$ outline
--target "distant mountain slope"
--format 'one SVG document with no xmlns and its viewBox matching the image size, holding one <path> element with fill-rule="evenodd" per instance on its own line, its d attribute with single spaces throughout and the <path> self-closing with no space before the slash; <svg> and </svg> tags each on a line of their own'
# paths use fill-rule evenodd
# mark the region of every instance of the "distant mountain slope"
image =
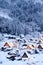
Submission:
<svg viewBox="0 0 43 65">
<path fill-rule="evenodd" d="M 36 2 L 35 4 L 36 0 L 17 0 L 19 1 L 15 0 L 0 0 L 0 25 L 1 23 L 0 28 L 0 32 L 3 32 L 4 34 L 4 32 L 13 34 L 17 35 L 22 34 L 20 33 L 26 34 L 36 31 L 42 31 L 43 29 L 43 4 L 40 3 L 39 0 L 38 0 L 37 4 Z M 41 23 L 40 24 L 40 22 L 41 22 Z"/>
</svg>

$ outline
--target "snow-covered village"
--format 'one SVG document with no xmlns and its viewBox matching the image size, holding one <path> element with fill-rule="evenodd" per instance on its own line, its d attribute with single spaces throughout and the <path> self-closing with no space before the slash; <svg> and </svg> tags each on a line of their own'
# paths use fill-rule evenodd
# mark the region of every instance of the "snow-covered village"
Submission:
<svg viewBox="0 0 43 65">
<path fill-rule="evenodd" d="M 0 65 L 7 65 L 5 64 L 12 65 L 19 65 L 17 64 L 21 65 L 25 65 L 23 64 L 28 65 L 43 65 L 43 33 L 38 33 L 37 31 L 37 38 L 34 32 L 34 34 L 30 35 L 29 34 L 25 36 L 22 34 L 19 36 L 17 36 L 9 34 L 0 34 Z"/>
<path fill-rule="evenodd" d="M 0 0 L 0 65 L 43 65 L 43 0 Z"/>
</svg>

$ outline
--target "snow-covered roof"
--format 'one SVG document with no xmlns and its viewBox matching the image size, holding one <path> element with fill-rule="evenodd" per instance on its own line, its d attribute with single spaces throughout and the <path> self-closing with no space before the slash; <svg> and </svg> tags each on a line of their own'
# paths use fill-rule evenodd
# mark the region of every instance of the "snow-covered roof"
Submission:
<svg viewBox="0 0 43 65">
<path fill-rule="evenodd" d="M 14 47 L 14 44 L 10 42 L 7 42 L 3 45 L 6 47 Z M 7 44 L 7 45 L 6 46 L 6 44 Z"/>
<path fill-rule="evenodd" d="M 24 38 L 24 34 L 20 34 L 20 37 L 23 38 Z"/>
</svg>

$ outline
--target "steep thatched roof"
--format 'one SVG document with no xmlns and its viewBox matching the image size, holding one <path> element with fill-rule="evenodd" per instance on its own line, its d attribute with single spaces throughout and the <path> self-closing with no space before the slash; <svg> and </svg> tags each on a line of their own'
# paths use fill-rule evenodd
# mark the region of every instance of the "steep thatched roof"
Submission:
<svg viewBox="0 0 43 65">
<path fill-rule="evenodd" d="M 24 58 L 28 58 L 28 55 L 24 52 L 23 56 L 21 57 Z"/>
</svg>

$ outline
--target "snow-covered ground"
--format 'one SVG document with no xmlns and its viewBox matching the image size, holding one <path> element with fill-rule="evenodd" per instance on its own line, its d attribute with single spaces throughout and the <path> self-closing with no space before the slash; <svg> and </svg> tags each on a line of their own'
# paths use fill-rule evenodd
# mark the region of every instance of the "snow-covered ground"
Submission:
<svg viewBox="0 0 43 65">
<path fill-rule="evenodd" d="M 27 65 L 31 64 L 29 65 L 43 65 L 43 54 L 41 54 L 29 55 L 30 57 L 30 59 L 27 59 L 25 62 L 23 59 L 20 61 L 15 60 L 13 61 L 7 59 L 6 56 L 7 58 L 7 53 L 5 52 L 0 52 L 0 65 L 14 65 L 15 64 L 16 65 L 20 64 L 18 65 L 25 65 L 23 64 Z M 2 60 L 2 64 L 1 63 Z"/>
<path fill-rule="evenodd" d="M 0 65 L 43 65 L 43 52 L 40 53 L 40 52 L 37 54 L 32 53 L 34 54 L 28 54 L 26 49 L 22 50 L 19 49 L 20 56 L 21 55 L 25 52 L 26 52 L 28 56 L 27 60 L 26 58 L 22 58 L 22 60 L 17 60 L 17 59 L 13 61 L 12 61 L 6 58 L 9 56 L 8 53 L 9 51 L 7 51 L 5 52 L 0 50 Z M 4 46 L 5 42 L 9 40 L 8 37 L 10 36 L 15 37 L 17 36 L 4 34 L 2 37 L 0 34 L 1 37 L 0 38 L 2 38 L 0 42 L 0 48 Z M 26 40 L 26 42 L 29 42 L 28 40 L 30 39 L 28 38 L 31 38 L 35 40 L 35 38 L 31 37 L 33 36 L 28 35 L 26 36 L 24 37 L 26 38 L 22 38 Z M 16 49 L 14 49 L 10 51 L 11 52 L 11 53 L 16 51 Z M 17 37 L 19 38 L 18 35 Z M 12 41 L 11 38 L 10 40 Z M 41 34 L 41 36 L 42 36 L 42 35 Z M 7 37 L 7 38 L 6 39 L 6 37 Z M 38 39 L 38 38 L 37 37 L 37 39 Z M 17 40 L 17 39 L 16 38 L 16 40 Z M 43 50 L 42 49 L 42 51 L 43 51 Z"/>
</svg>

